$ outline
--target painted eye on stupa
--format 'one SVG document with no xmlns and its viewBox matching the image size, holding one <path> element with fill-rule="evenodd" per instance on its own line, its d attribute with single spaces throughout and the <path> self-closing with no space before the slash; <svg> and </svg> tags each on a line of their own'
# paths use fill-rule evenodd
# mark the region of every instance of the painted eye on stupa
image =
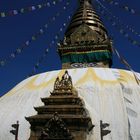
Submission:
<svg viewBox="0 0 140 140">
<path fill-rule="evenodd" d="M 71 67 L 74 68 L 78 68 L 83 67 L 83 64 L 81 63 L 75 63 L 71 64 Z"/>
<path fill-rule="evenodd" d="M 97 66 L 97 63 L 89 63 L 88 62 L 87 67 L 93 67 Z"/>
</svg>

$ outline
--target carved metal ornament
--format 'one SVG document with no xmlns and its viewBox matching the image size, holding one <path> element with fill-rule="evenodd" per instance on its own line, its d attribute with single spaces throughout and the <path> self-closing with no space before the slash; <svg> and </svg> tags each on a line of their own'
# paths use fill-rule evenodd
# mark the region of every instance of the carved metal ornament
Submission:
<svg viewBox="0 0 140 140">
<path fill-rule="evenodd" d="M 56 80 L 54 84 L 54 90 L 57 91 L 58 90 L 59 92 L 59 90 L 63 91 L 61 90 L 67 91 L 71 91 L 73 87 L 72 80 L 71 76 L 68 74 L 68 71 L 65 71 L 65 74 L 63 75 L 61 81 L 58 76 L 56 79 Z"/>
<path fill-rule="evenodd" d="M 57 113 L 57 111 L 52 118 L 52 119 L 49 120 L 48 123 L 47 123 L 42 131 L 42 132 L 41 136 L 39 140 L 72 140 L 73 138 L 70 132 L 67 128 L 62 120 Z"/>
</svg>

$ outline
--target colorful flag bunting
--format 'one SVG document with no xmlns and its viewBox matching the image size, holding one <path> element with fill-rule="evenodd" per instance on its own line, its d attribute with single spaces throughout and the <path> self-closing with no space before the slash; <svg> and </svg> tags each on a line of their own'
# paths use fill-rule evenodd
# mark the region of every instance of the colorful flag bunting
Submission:
<svg viewBox="0 0 140 140">
<path fill-rule="evenodd" d="M 140 14 L 137 10 L 133 10 L 135 9 L 128 7 L 130 6 L 125 5 L 121 5 L 120 3 L 113 0 L 103 0 L 103 1 L 108 3 L 108 4 L 117 6 L 122 9 L 126 11 L 132 13 L 130 14 L 140 15 Z"/>
<path fill-rule="evenodd" d="M 124 30 L 126 29 L 124 29 L 122 24 L 121 24 L 119 19 L 112 15 L 112 13 L 103 6 L 99 1 L 100 0 L 96 0 L 98 3 L 99 4 L 98 7 L 100 11 L 100 12 L 103 16 L 107 17 L 107 18 L 111 23 L 111 25 L 115 27 L 119 32 L 120 33 L 125 37 L 126 37 L 129 42 L 133 45 L 140 47 L 140 42 L 136 41 L 137 40 L 131 39 L 133 38 L 129 36 L 129 34 Z M 125 27 L 130 29 L 128 25 L 126 26 L 123 26 Z M 114 21 L 114 19 L 117 19 L 117 22 Z M 131 31 L 133 33 L 132 31 L 134 30 L 132 28 Z M 107 13 L 109 14 L 106 14 Z"/>
<path fill-rule="evenodd" d="M 58 33 L 54 36 L 54 38 L 49 45 L 47 49 L 45 49 L 45 51 L 41 57 L 39 58 L 37 62 L 34 66 L 32 72 L 27 76 L 29 77 L 35 75 L 33 74 L 37 74 L 36 73 L 39 68 L 39 67 L 43 61 L 46 57 L 49 52 L 50 48 L 53 46 L 55 45 L 53 44 L 57 44 L 57 41 L 54 40 L 61 40 L 57 38 L 60 36 L 60 32 Z M 71 16 L 69 16 L 66 23 L 65 22 L 61 28 L 60 28 L 63 32 L 63 28 L 65 28 L 66 24 L 68 24 L 69 21 Z M 64 25 L 65 23 L 65 27 Z"/>
<path fill-rule="evenodd" d="M 46 28 L 47 30 L 49 23 L 50 25 L 52 21 L 53 23 L 56 19 L 56 17 L 60 16 L 61 12 L 63 12 L 64 8 L 61 9 L 63 10 L 57 13 L 55 13 L 57 14 L 50 19 L 52 20 L 48 20 L 49 22 L 44 25 L 43 28 L 40 28 L 39 32 L 35 33 L 37 34 L 32 35 L 31 39 L 26 41 L 25 42 L 21 47 L 16 49 L 17 50 L 10 54 L 11 55 L 7 58 L 9 59 L 6 59 L 0 60 L 0 66 L 4 66 L 4 65 L 8 63 L 6 62 L 10 60 L 11 57 L 11 59 L 15 58 L 18 54 L 21 54 L 24 48 L 29 47 L 29 46 L 31 42 L 36 40 L 39 36 L 43 34 L 47 31 Z M 58 35 L 56 35 L 54 40 L 53 39 L 50 45 L 50 46 L 56 42 L 54 41 L 57 40 L 58 39 Z M 44 54 L 45 57 L 47 53 L 48 53 L 49 49 L 46 49 L 45 53 Z M 66 23 L 64 23 L 63 26 L 64 28 L 66 25 Z M 68 2 L 66 3 L 67 7 L 69 5 Z M 61 31 L 63 31 L 63 28 L 60 28 Z M 67 18 L 70 19 L 70 16 Z M 17 12 L 16 10 L 15 13 Z"/>
<path fill-rule="evenodd" d="M 36 11 L 34 10 L 45 8 L 46 6 L 49 7 L 51 6 L 51 3 L 50 2 L 46 2 L 46 3 L 36 5 L 36 6 L 33 5 L 26 8 L 22 8 L 17 10 L 15 9 L 16 10 L 11 10 L 8 12 L 0 12 L 0 17 L 3 18 L 9 16 L 13 16 L 18 14 L 22 14 L 26 12 Z M 52 4 L 52 5 L 56 5 L 58 2 L 62 2 L 62 0 L 54 0 Z M 64 9 L 67 7 L 63 7 Z"/>
</svg>

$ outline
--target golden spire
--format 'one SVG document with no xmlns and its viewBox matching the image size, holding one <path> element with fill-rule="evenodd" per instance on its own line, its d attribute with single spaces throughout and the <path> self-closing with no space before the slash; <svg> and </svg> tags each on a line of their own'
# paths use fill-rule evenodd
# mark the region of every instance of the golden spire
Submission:
<svg viewBox="0 0 140 140">
<path fill-rule="evenodd" d="M 106 38 L 107 36 L 107 31 L 104 26 L 101 20 L 100 19 L 100 18 L 96 13 L 92 5 L 92 4 L 91 0 L 79 0 L 80 4 L 80 5 L 75 14 L 74 14 L 70 23 L 65 34 L 67 36 L 68 36 L 75 31 L 76 28 L 82 24 L 85 23 L 91 28 L 96 31 L 102 36 Z"/>
<path fill-rule="evenodd" d="M 92 1 L 90 0 L 79 0 L 79 6 L 77 10 L 73 16 L 69 25 L 65 33 L 65 35 L 63 43 L 60 43 L 58 48 L 59 52 L 62 62 L 62 68 L 83 67 L 90 67 L 94 66 L 99 67 L 110 67 L 112 63 L 112 51 L 111 47 L 112 45 L 110 39 L 109 39 L 107 31 L 104 26 L 100 18 L 96 13 L 95 10 L 92 5 Z"/>
</svg>

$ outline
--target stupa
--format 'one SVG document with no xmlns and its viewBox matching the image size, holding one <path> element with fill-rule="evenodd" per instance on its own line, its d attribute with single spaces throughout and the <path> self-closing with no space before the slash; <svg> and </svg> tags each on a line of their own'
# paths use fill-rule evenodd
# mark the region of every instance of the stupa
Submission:
<svg viewBox="0 0 140 140">
<path fill-rule="evenodd" d="M 120 140 L 140 140 L 140 87 L 137 82 L 133 73 L 127 70 L 113 69 L 111 68 L 112 62 L 112 39 L 111 41 L 105 27 L 93 8 L 91 0 L 79 0 L 79 7 L 73 17 L 65 33 L 64 40 L 58 44 L 58 50 L 62 63 L 62 70 L 47 72 L 33 76 L 24 80 L 6 94 L 0 98 L 0 122 L 1 126 L 0 133 L 0 140 L 14 140 L 14 136 L 9 132 L 11 129 L 11 124 L 14 124 L 18 119 L 19 123 L 19 128 L 18 139 L 21 140 L 63 140 Z M 140 80 L 140 74 L 136 73 L 137 76 Z"/>
</svg>

